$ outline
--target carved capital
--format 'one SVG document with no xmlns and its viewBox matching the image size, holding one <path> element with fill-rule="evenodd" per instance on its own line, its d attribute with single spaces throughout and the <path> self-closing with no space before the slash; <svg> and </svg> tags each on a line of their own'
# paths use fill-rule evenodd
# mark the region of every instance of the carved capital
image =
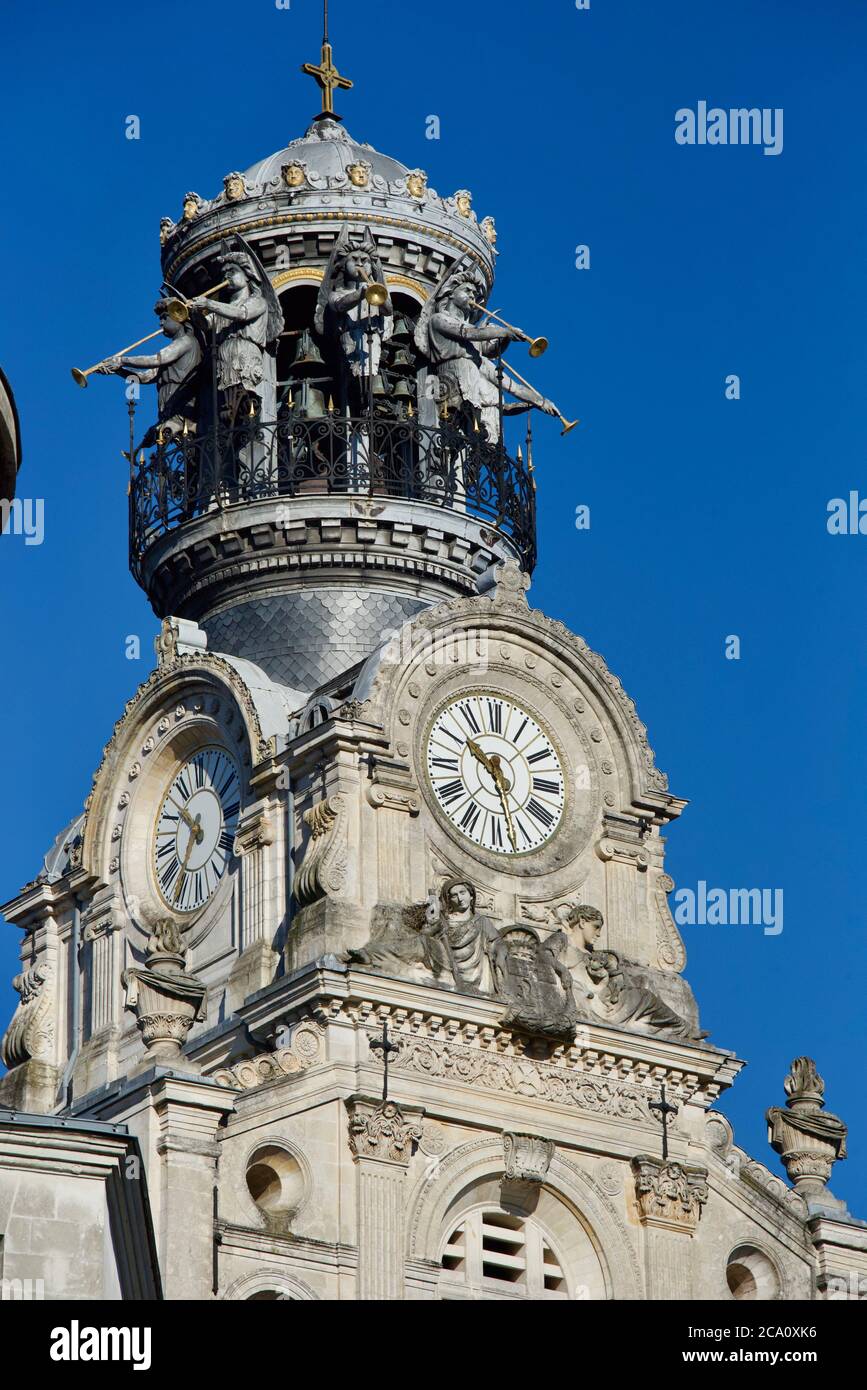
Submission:
<svg viewBox="0 0 867 1390">
<path fill-rule="evenodd" d="M 638 1155 L 632 1161 L 639 1216 L 643 1225 L 693 1235 L 696 1229 L 701 1215 L 701 1210 L 708 1197 L 707 1170 L 698 1166 L 684 1164 L 671 1159 L 662 1160 L 646 1155 Z"/>
<path fill-rule="evenodd" d="M 275 842 L 276 833 L 270 809 L 256 811 L 252 816 L 243 820 L 239 826 L 233 845 L 233 852 L 238 858 Z"/>
<path fill-rule="evenodd" d="M 412 816 L 418 815 L 420 810 L 420 802 L 416 789 L 391 785 L 378 781 L 374 781 L 367 788 L 367 799 L 372 806 L 377 809 L 384 807 L 406 813 Z"/>
<path fill-rule="evenodd" d="M 413 1118 L 408 1119 L 394 1102 L 388 1101 L 376 1105 L 363 1101 L 349 1102 L 349 1142 L 354 1159 L 374 1159 L 406 1166 L 423 1134 L 420 1114 Z"/>
</svg>

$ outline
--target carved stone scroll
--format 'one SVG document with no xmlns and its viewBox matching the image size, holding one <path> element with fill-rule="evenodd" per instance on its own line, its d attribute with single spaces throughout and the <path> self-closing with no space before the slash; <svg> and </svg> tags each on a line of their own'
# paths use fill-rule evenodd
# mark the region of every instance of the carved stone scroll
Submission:
<svg viewBox="0 0 867 1390">
<path fill-rule="evenodd" d="M 302 906 L 330 893 L 340 891 L 345 880 L 348 858 L 343 796 L 336 794 L 317 803 L 303 813 L 303 819 L 310 831 L 310 838 L 305 856 L 296 876 L 294 891 L 297 901 Z"/>
<path fill-rule="evenodd" d="M 20 1001 L 0 1046 L 0 1059 L 9 1070 L 29 1060 L 48 1061 L 52 1058 L 54 1039 L 54 1002 L 53 977 L 49 965 L 35 965 L 13 979 L 13 986 L 20 996 Z"/>
</svg>

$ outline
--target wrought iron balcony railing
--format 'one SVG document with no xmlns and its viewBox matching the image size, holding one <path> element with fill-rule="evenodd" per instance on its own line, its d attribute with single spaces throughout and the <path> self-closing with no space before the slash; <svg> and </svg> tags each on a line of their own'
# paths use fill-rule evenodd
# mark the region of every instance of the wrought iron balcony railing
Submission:
<svg viewBox="0 0 867 1390">
<path fill-rule="evenodd" d="M 141 453 L 132 471 L 130 491 L 130 563 L 138 579 L 144 555 L 154 543 L 183 524 L 216 509 L 260 499 L 351 495 L 414 501 L 473 516 L 510 538 L 529 573 L 535 563 L 535 495 L 530 466 L 509 456 L 502 444 L 491 444 L 482 432 L 466 432 L 457 424 L 443 420 L 435 427 L 421 425 L 417 419 L 345 418 L 332 413 L 320 418 L 292 414 L 272 424 L 253 419 L 245 425 L 206 434 L 176 435 Z"/>
</svg>

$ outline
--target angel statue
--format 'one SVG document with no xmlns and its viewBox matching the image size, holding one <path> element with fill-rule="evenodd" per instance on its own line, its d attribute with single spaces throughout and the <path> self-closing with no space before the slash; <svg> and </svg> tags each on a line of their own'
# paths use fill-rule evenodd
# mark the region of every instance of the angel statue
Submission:
<svg viewBox="0 0 867 1390">
<path fill-rule="evenodd" d="M 215 323 L 215 341 L 218 389 L 225 393 L 234 388 L 260 396 L 264 408 L 263 392 L 266 385 L 273 391 L 273 370 L 267 370 L 265 349 L 277 339 L 283 328 L 283 313 L 267 273 L 253 250 L 239 237 L 234 237 L 219 261 L 222 278 L 228 281 L 229 300 L 223 301 L 206 295 L 189 300 L 189 307 L 209 315 Z"/>
<path fill-rule="evenodd" d="M 197 371 L 202 359 L 202 350 L 191 322 L 178 323 L 169 313 L 170 300 L 161 299 L 153 306 L 162 332 L 170 340 L 165 347 L 152 354 L 114 356 L 99 365 L 97 370 L 100 375 L 115 374 L 125 378 L 133 378 L 143 384 L 156 383 L 160 424 L 148 430 L 135 450 L 152 447 L 158 436 L 164 441 L 184 432 L 191 433 L 196 429 L 194 424 Z"/>
<path fill-rule="evenodd" d="M 440 400 L 450 409 L 459 410 L 466 402 L 480 420 L 489 441 L 497 443 L 500 433 L 498 371 L 491 359 L 497 357 L 522 336 L 517 330 L 492 324 L 480 325 L 478 321 L 481 311 L 477 306 L 487 292 L 481 275 L 464 260 L 447 270 L 437 289 L 421 311 L 416 325 L 415 343 L 435 367 L 441 389 Z M 553 415 L 558 413 L 552 402 L 515 379 L 504 368 L 502 378 L 503 390 L 525 404 Z"/>
<path fill-rule="evenodd" d="M 319 292 L 314 322 L 317 333 L 326 334 L 329 328 L 338 334 L 345 362 L 351 376 L 364 387 L 378 373 L 383 342 L 390 338 L 393 328 L 393 305 L 388 293 L 382 303 L 369 304 L 365 293 L 372 283 L 384 284 L 384 273 L 371 230 L 366 226 L 361 229 L 344 227 L 335 242 Z"/>
</svg>

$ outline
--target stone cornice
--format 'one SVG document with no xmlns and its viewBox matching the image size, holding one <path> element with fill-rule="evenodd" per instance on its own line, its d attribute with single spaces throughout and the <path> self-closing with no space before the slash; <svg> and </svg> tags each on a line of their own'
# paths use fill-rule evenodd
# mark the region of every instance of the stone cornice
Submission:
<svg viewBox="0 0 867 1390">
<path fill-rule="evenodd" d="M 710 1047 L 632 1033 L 598 1024 L 581 1026 L 575 1045 L 550 1048 L 543 1057 L 529 1057 L 526 1037 L 501 1027 L 505 1006 L 501 1001 L 443 990 L 433 993 L 430 987 L 354 968 L 341 968 L 336 962 L 317 964 L 281 980 L 246 1002 L 238 1012 L 251 1037 L 262 1041 L 263 1051 L 279 1026 L 302 1016 L 314 1016 L 322 1022 L 374 1029 L 387 1017 L 393 1034 L 419 1044 L 445 1044 L 477 1056 L 527 1059 L 535 1065 L 641 1088 L 655 1099 L 662 1081 L 677 1100 L 709 1107 L 744 1066 L 735 1056 Z M 195 1042 L 187 1050 L 195 1056 Z"/>
</svg>

